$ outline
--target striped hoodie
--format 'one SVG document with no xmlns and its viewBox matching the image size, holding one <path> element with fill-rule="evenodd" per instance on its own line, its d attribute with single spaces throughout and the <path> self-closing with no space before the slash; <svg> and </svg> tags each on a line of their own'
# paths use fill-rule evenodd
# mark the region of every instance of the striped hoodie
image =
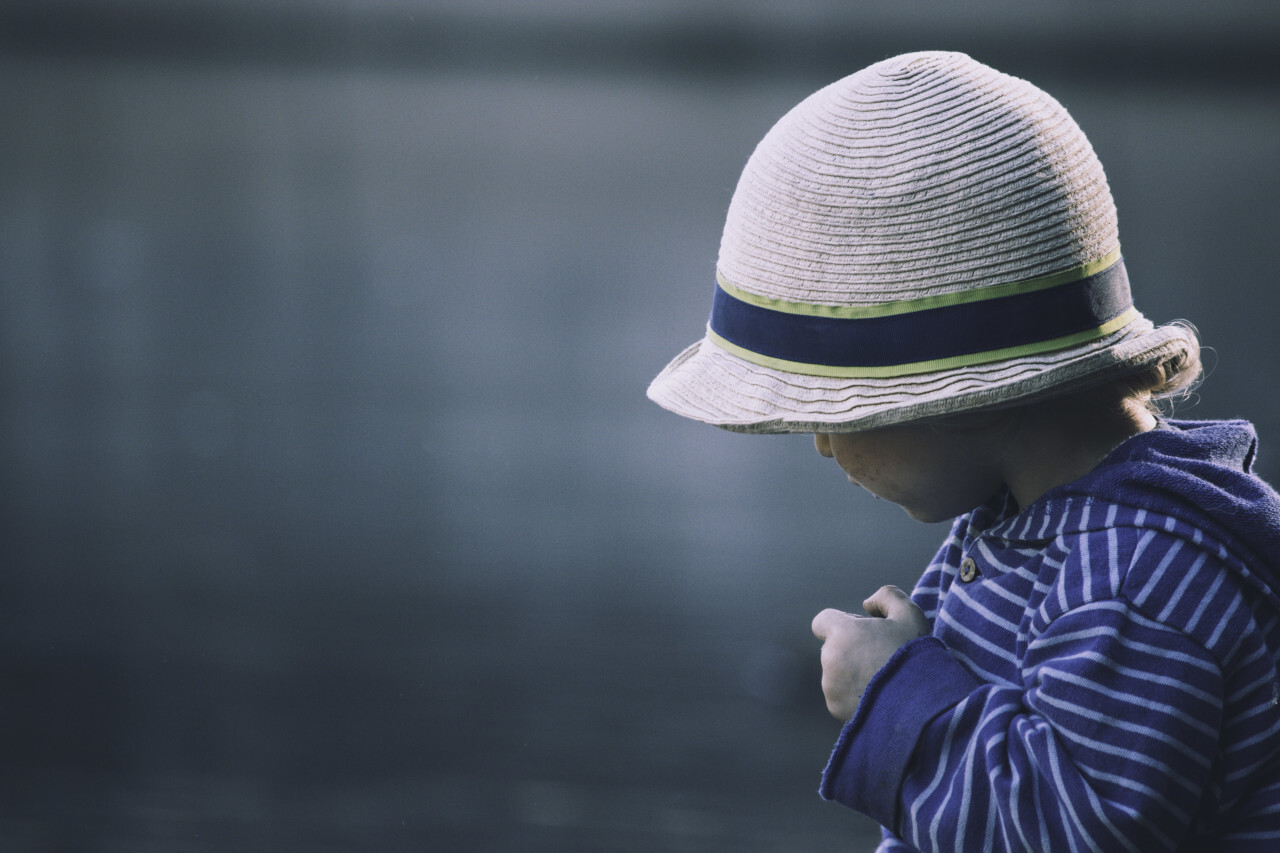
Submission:
<svg viewBox="0 0 1280 853">
<path fill-rule="evenodd" d="M 877 819 L 885 828 L 881 851 L 1280 851 L 1280 533 L 1280 497 L 1250 471 L 1256 446 L 1254 429 L 1246 422 L 1172 421 L 1123 443 L 1086 477 L 1051 491 L 1019 513 L 1007 491 L 959 520 L 912 594 L 932 624 L 932 634 L 901 648 L 870 682 L 856 713 L 843 730 L 822 779 L 821 794 Z"/>
</svg>

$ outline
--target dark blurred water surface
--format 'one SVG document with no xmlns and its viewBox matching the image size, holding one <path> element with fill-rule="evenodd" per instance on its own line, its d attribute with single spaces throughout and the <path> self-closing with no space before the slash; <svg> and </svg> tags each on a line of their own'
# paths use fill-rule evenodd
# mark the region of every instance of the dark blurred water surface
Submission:
<svg viewBox="0 0 1280 853">
<path fill-rule="evenodd" d="M 865 848 L 875 828 L 814 793 L 837 726 L 823 710 L 810 617 L 829 604 L 852 609 L 881 582 L 909 585 L 942 534 L 852 490 L 804 437 L 740 437 L 678 420 L 644 401 L 647 380 L 702 329 L 724 209 L 750 149 L 780 114 L 826 80 L 810 76 L 593 73 L 245 66 L 26 53 L 0 57 L 0 537 L 0 850 L 828 851 Z M 1280 428 L 1275 335 L 1280 113 L 1274 87 L 1180 89 L 1139 77 L 1109 87 L 1056 70 L 1044 84 L 1077 115 L 1109 170 L 1139 306 L 1158 321 L 1187 316 L 1219 352 L 1195 415 L 1248 415 L 1263 429 L 1262 472 L 1275 479 Z M 848 72 L 879 57 L 853 55 Z"/>
</svg>

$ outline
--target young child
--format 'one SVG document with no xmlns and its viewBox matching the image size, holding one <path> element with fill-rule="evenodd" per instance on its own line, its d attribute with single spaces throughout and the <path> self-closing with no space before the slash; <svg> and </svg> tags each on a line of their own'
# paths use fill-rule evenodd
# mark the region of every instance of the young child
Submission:
<svg viewBox="0 0 1280 853">
<path fill-rule="evenodd" d="M 873 817 L 885 827 L 882 850 L 1280 851 L 1280 497 L 1250 472 L 1257 440 L 1247 422 L 1165 421 L 1151 401 L 1186 388 L 1200 375 L 1198 342 L 1185 325 L 1154 327 L 1132 305 L 1109 187 L 1090 144 L 1062 106 L 1036 87 L 953 53 L 915 53 L 886 60 L 818 91 L 777 122 L 749 158 L 728 210 L 707 337 L 678 356 L 651 384 L 649 397 L 678 414 L 740 432 L 814 432 L 818 452 L 834 459 L 852 481 L 926 522 L 959 517 L 911 595 L 884 586 L 863 604 L 868 617 L 826 609 L 815 618 L 828 708 L 845 724 L 822 779 L 821 794 Z"/>
</svg>

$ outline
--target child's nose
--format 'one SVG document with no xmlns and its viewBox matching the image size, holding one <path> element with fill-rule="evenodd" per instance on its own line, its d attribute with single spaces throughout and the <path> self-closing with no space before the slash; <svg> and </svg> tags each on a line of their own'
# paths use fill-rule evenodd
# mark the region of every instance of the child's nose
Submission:
<svg viewBox="0 0 1280 853">
<path fill-rule="evenodd" d="M 815 447 L 819 454 L 827 458 L 833 457 L 830 447 L 829 437 L 825 434 L 818 433 L 814 435 Z"/>
</svg>

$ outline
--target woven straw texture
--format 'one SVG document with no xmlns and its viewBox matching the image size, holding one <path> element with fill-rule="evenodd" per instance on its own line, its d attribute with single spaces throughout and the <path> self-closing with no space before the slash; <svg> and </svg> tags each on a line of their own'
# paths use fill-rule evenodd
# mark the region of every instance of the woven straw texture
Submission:
<svg viewBox="0 0 1280 853">
<path fill-rule="evenodd" d="M 1104 257 L 1119 246 L 1116 213 L 1104 172 L 1087 138 L 1062 106 L 1039 88 L 956 53 L 913 53 L 885 60 L 821 89 L 796 106 L 769 131 L 748 160 L 728 209 L 717 268 L 726 281 L 746 292 L 802 304 L 862 306 L 988 287 L 1061 272 Z M 748 363 L 704 340 L 679 355 L 650 385 L 649 397 L 678 414 L 739 431 L 770 432 L 864 429 L 1059 393 L 1138 369 L 1190 345 L 1187 332 L 1177 326 L 1156 330 L 1141 316 L 1125 328 L 1099 341 L 1043 355 L 893 379 L 837 379 L 789 373 Z"/>
<path fill-rule="evenodd" d="M 1083 132 L 1056 100 L 1025 81 L 1005 75 L 960 54 L 912 54 L 881 62 L 812 94 L 772 128 L 749 159 L 730 206 L 717 266 L 730 283 L 750 292 L 793 301 L 823 304 L 867 304 L 1011 282 L 1067 269 L 1101 257 L 1119 245 L 1116 213 L 1102 168 Z"/>
</svg>

